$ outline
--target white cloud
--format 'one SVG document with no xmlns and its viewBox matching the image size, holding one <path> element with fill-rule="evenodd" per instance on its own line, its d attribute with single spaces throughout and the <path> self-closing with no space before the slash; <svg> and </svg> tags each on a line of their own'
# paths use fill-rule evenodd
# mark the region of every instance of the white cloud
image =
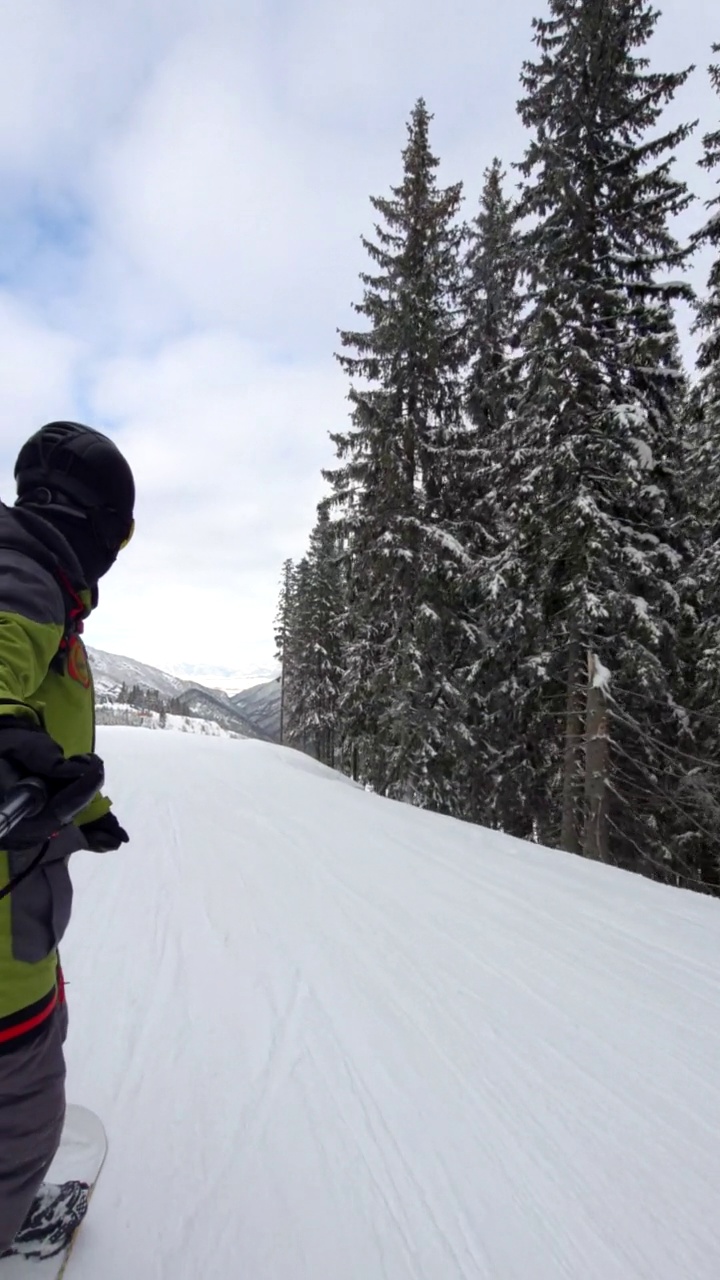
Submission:
<svg viewBox="0 0 720 1280">
<path fill-rule="evenodd" d="M 376 2 L 368 8 L 355 0 L 345 6 L 290 4 L 285 20 L 268 33 L 260 20 L 225 17 L 172 42 L 101 153 L 90 185 L 96 202 L 97 250 L 89 265 L 95 281 L 109 273 L 123 291 L 114 266 L 120 260 L 172 302 L 177 313 L 198 323 L 236 324 L 244 334 L 287 342 L 294 351 L 315 343 L 330 351 L 335 325 L 347 316 L 363 261 L 359 235 L 372 227 L 369 194 L 384 191 L 397 179 L 405 120 L 416 97 L 424 91 L 437 111 L 437 145 L 451 157 L 443 170 L 448 182 L 467 175 L 473 200 L 485 164 L 521 133 L 514 115 L 515 81 L 499 72 L 497 60 L 486 55 L 478 61 L 476 4 L 455 0 L 448 14 L 439 0 L 428 0 L 422 22 L 408 0 L 389 8 Z M 529 18 L 518 58 L 527 51 L 531 0 L 524 0 Z M 487 112 L 484 93 L 492 94 L 495 110 Z M 127 326 L 134 327 L 136 318 L 130 305 Z"/>
<path fill-rule="evenodd" d="M 297 332 L 319 322 L 337 278 L 337 267 L 357 245 L 362 219 L 358 208 L 355 232 L 348 236 L 348 206 L 358 203 L 366 208 L 370 188 L 363 179 L 362 146 L 350 164 L 342 139 L 310 133 L 272 100 L 271 81 L 261 79 L 251 48 L 231 47 L 195 36 L 176 46 L 161 66 L 123 134 L 100 160 L 98 176 L 98 219 L 103 253 L 114 252 L 164 287 L 180 309 L 202 323 L 236 323 L 247 333 Z"/>
<path fill-rule="evenodd" d="M 128 99 L 141 90 L 143 77 L 168 35 L 169 7 L 161 0 L 119 0 L 112 5 L 98 5 L 92 0 L 74 0 L 72 5 L 57 4 L 55 0 L 33 0 L 33 4 L 4 5 L 0 23 L 0 163 L 26 172 L 46 190 L 56 181 L 70 189 L 83 179 L 75 167 L 115 125 Z M 190 7 L 180 0 L 172 5 L 179 31 Z"/>
<path fill-rule="evenodd" d="M 405 0 L 347 0 L 342 6 L 330 0 L 302 0 L 292 5 L 280 34 L 283 91 L 288 101 L 314 126 L 328 128 L 347 139 L 350 131 L 359 137 L 396 135 L 414 100 L 423 95 L 443 112 L 445 136 L 455 129 L 466 136 L 497 132 L 500 122 L 495 97 L 515 96 L 520 61 L 530 49 L 531 17 L 537 10 L 537 0 L 515 0 L 511 13 L 474 0 Z"/>
<path fill-rule="evenodd" d="M 17 445 L 43 419 L 76 415 L 112 429 L 138 471 L 138 536 L 103 588 L 103 606 L 91 627 L 94 642 L 150 660 L 246 666 L 269 664 L 276 583 L 284 556 L 301 554 L 322 486 L 319 467 L 333 462 L 327 432 L 343 424 L 345 383 L 332 358 L 337 326 L 348 322 L 365 263 L 359 235 L 373 231 L 369 194 L 382 194 L 399 178 L 405 121 L 416 97 L 424 93 L 435 116 L 433 142 L 443 159 L 441 180 L 465 179 L 469 211 L 474 210 L 485 166 L 497 152 L 508 166 L 521 155 L 524 139 L 515 111 L 520 64 L 532 51 L 530 18 L 544 7 L 534 0 L 499 7 L 488 0 L 287 0 L 280 6 L 249 0 L 119 0 L 108 6 L 91 0 L 6 5 L 0 15 L 0 179 L 3 185 L 0 314 L 0 466 L 7 475 Z M 677 4 L 660 21 L 654 60 L 668 70 L 692 60 L 704 67 L 717 34 L 714 11 L 707 5 L 689 21 Z M 677 103 L 676 118 L 717 118 L 717 101 L 699 69 Z M 682 153 L 681 170 L 698 192 L 709 193 L 709 179 L 695 169 L 699 138 Z"/>
<path fill-rule="evenodd" d="M 5 291 L 0 293 L 0 350 L 2 354 L 0 382 L 0 456 L 6 470 L 10 468 L 22 439 L 50 417 L 62 417 L 75 403 L 74 369 L 80 350 L 80 344 L 71 336 L 50 327 Z"/>
<path fill-rule="evenodd" d="M 225 664 L 251 666 L 265 664 L 272 644 L 271 625 L 281 560 L 302 550 L 322 488 L 320 469 L 332 460 L 328 431 L 335 429 L 344 412 L 342 379 L 330 359 L 315 367 L 279 363 L 270 352 L 252 348 L 227 331 L 213 331 L 173 342 L 153 357 L 113 360 L 101 367 L 92 395 L 96 421 L 123 424 L 116 437 L 134 467 L 138 481 L 137 536 L 108 581 L 98 622 L 107 636 L 126 632 L 121 616 L 125 589 L 138 607 L 131 633 L 141 623 L 153 646 L 155 660 L 164 646 L 171 662 L 192 658 L 201 642 L 206 649 L 201 658 Z M 123 592 L 118 593 L 114 579 L 122 580 Z"/>
</svg>

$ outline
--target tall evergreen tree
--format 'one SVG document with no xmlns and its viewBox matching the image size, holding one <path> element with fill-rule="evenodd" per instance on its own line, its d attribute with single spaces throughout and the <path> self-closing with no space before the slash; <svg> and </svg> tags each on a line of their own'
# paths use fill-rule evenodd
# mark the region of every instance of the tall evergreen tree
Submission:
<svg viewBox="0 0 720 1280">
<path fill-rule="evenodd" d="M 526 237 L 530 308 L 525 328 L 526 362 L 510 462 L 512 533 L 503 572 L 516 586 L 509 601 L 507 636 L 515 654 L 517 694 L 543 800 L 538 809 L 538 835 L 570 850 L 662 874 L 675 855 L 670 836 L 667 754 L 675 749 L 684 724 L 675 702 L 674 673 L 679 610 L 676 582 L 684 558 L 682 494 L 678 479 L 680 402 L 683 384 L 671 306 L 692 292 L 675 274 L 687 257 L 670 230 L 670 220 L 691 202 L 686 187 L 671 176 L 672 158 L 689 127 L 657 132 L 661 114 L 689 73 L 651 73 L 644 51 L 659 17 L 645 0 L 549 0 L 550 18 L 534 21 L 538 59 L 525 64 L 520 115 L 533 135 L 524 159 L 521 213 L 530 222 Z"/>
<path fill-rule="evenodd" d="M 707 292 L 698 305 L 695 329 L 700 338 L 698 361 L 699 380 L 690 399 L 689 426 L 689 469 L 697 533 L 698 555 L 692 582 L 693 617 L 687 640 L 696 759 L 691 762 L 682 786 L 682 800 L 698 814 L 694 837 L 686 841 L 687 857 L 698 865 L 703 883 L 716 886 L 720 883 L 720 657 L 720 190 L 706 204 L 710 217 L 694 238 L 695 245 L 710 249 L 712 259 Z M 704 152 L 701 166 L 714 176 L 716 187 L 720 187 L 720 122 L 704 136 Z M 720 65 L 710 65 L 711 82 L 720 95 Z M 714 45 L 713 52 L 720 53 L 720 45 Z"/>
<path fill-rule="evenodd" d="M 318 508 L 316 525 L 311 535 L 308 554 L 307 611 L 307 627 L 303 647 L 305 658 L 304 680 L 306 685 L 302 728 L 303 736 L 312 743 L 314 757 L 331 766 L 335 765 L 338 746 L 338 707 L 343 675 L 343 632 L 344 594 L 340 563 L 338 531 L 331 520 L 327 503 L 322 502 Z"/>
<path fill-rule="evenodd" d="M 517 349 L 522 300 L 519 287 L 522 263 L 522 240 L 517 225 L 516 207 L 503 190 L 504 175 L 501 162 L 497 157 L 486 171 L 479 211 L 469 228 L 464 295 L 468 340 L 469 371 L 466 382 L 465 398 L 469 417 L 477 433 L 476 444 L 478 451 L 489 444 L 506 426 L 517 400 L 519 364 Z M 481 457 L 476 480 L 487 485 Z"/>
<path fill-rule="evenodd" d="M 469 229 L 464 296 L 469 364 L 464 393 L 469 423 L 458 483 L 458 505 L 463 517 L 462 543 L 471 551 L 473 563 L 467 577 L 467 605 L 475 626 L 468 638 L 466 674 L 468 741 L 465 816 L 523 835 L 532 835 L 531 800 L 518 772 L 527 763 L 516 719 L 517 704 L 512 686 L 513 663 L 502 622 L 507 603 L 507 583 L 500 584 L 498 570 L 508 539 L 509 476 L 508 469 L 513 422 L 521 385 L 520 325 L 523 303 L 521 288 L 523 249 L 515 205 L 504 192 L 502 164 L 497 158 L 487 170 L 478 213 Z M 503 609 L 497 610 L 501 594 Z"/>
<path fill-rule="evenodd" d="M 283 740 L 308 752 L 331 767 L 336 761 L 338 701 L 343 672 L 342 627 L 344 600 L 337 531 L 329 516 L 327 503 L 318 506 L 317 522 L 311 535 L 308 553 L 294 569 L 291 560 L 284 565 L 277 625 L 278 655 L 283 657 Z"/>
<path fill-rule="evenodd" d="M 439 190 L 436 178 L 438 161 L 429 147 L 430 114 L 421 99 L 412 113 L 403 157 L 404 177 L 388 198 L 372 198 L 378 218 L 374 239 L 362 240 L 375 269 L 361 276 L 365 295 L 355 309 L 368 323 L 366 330 L 342 332 L 340 363 L 351 380 L 352 423 L 347 431 L 333 435 L 340 465 L 326 475 L 332 485 L 347 556 L 349 584 L 347 669 L 342 709 L 346 752 L 354 757 L 358 772 L 380 791 L 442 809 L 453 809 L 453 750 L 457 740 L 457 691 L 453 682 L 458 637 L 450 601 L 464 555 L 451 531 L 453 457 L 461 430 L 460 372 L 464 353 L 458 306 L 462 230 L 456 221 L 461 199 L 461 184 Z"/>
<path fill-rule="evenodd" d="M 284 712 L 283 741 L 302 750 L 312 751 L 312 741 L 309 723 L 308 706 L 312 668 L 312 600 L 310 563 L 306 555 L 292 568 L 284 599 L 285 609 L 285 625 L 283 678 Z"/>
<path fill-rule="evenodd" d="M 716 425 L 720 434 L 720 189 L 717 194 L 708 202 L 709 220 L 696 238 L 697 242 L 709 246 L 715 256 L 710 272 L 707 295 L 699 307 L 698 328 L 702 336 L 698 359 L 698 366 L 702 374 L 702 388 L 706 411 Z M 717 127 L 704 136 L 704 154 L 700 165 L 715 177 L 715 186 L 720 188 L 720 122 Z M 720 97 L 720 63 L 711 65 L 710 74 L 712 85 Z M 720 43 L 713 46 L 713 53 L 720 54 Z"/>
<path fill-rule="evenodd" d="M 281 667 L 280 729 L 279 734 L 281 744 L 285 741 L 286 682 L 287 670 L 291 657 L 288 642 L 288 636 L 292 601 L 293 579 L 293 561 L 288 558 L 283 564 L 278 605 L 275 621 L 275 656 Z"/>
</svg>

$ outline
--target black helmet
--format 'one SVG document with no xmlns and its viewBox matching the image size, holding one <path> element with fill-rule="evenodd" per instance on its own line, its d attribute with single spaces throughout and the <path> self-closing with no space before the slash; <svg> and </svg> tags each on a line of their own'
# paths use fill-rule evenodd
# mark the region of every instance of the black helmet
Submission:
<svg viewBox="0 0 720 1280">
<path fill-rule="evenodd" d="M 53 422 L 43 427 L 30 438 L 20 451 L 15 468 L 19 505 L 71 510 L 88 516 L 107 547 L 116 551 L 132 535 L 135 495 L 134 479 L 129 465 L 113 441 L 94 429 L 72 422 Z"/>
</svg>

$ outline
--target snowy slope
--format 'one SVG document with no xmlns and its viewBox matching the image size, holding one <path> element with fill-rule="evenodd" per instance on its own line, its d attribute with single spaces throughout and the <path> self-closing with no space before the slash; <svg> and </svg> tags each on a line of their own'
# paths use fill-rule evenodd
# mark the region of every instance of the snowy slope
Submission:
<svg viewBox="0 0 720 1280">
<path fill-rule="evenodd" d="M 67 1280 L 533 1280 L 717 1280 L 720 1267 L 720 903 L 381 800 L 301 756 L 269 744 L 107 728 L 100 734 L 118 814 L 135 838 L 129 852 L 75 856 L 76 914 L 63 956 L 70 984 L 69 1096 L 99 1110 L 109 1129 L 111 1152 Z"/>
</svg>

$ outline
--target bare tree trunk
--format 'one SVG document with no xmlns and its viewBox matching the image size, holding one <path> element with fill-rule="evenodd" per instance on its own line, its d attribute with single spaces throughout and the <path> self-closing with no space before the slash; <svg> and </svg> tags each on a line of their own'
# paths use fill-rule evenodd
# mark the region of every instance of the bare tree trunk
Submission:
<svg viewBox="0 0 720 1280">
<path fill-rule="evenodd" d="M 587 705 L 585 790 L 587 810 L 584 847 L 584 856 L 609 863 L 609 829 L 608 814 L 610 757 L 607 708 L 604 679 L 605 674 L 595 654 L 588 653 L 588 682 Z"/>
<path fill-rule="evenodd" d="M 560 847 L 568 852 L 577 853 L 582 852 L 581 835 L 582 767 L 582 749 L 584 726 L 585 694 L 580 677 L 580 648 L 577 641 L 571 641 L 569 652 L 566 710 L 562 817 Z"/>
</svg>

